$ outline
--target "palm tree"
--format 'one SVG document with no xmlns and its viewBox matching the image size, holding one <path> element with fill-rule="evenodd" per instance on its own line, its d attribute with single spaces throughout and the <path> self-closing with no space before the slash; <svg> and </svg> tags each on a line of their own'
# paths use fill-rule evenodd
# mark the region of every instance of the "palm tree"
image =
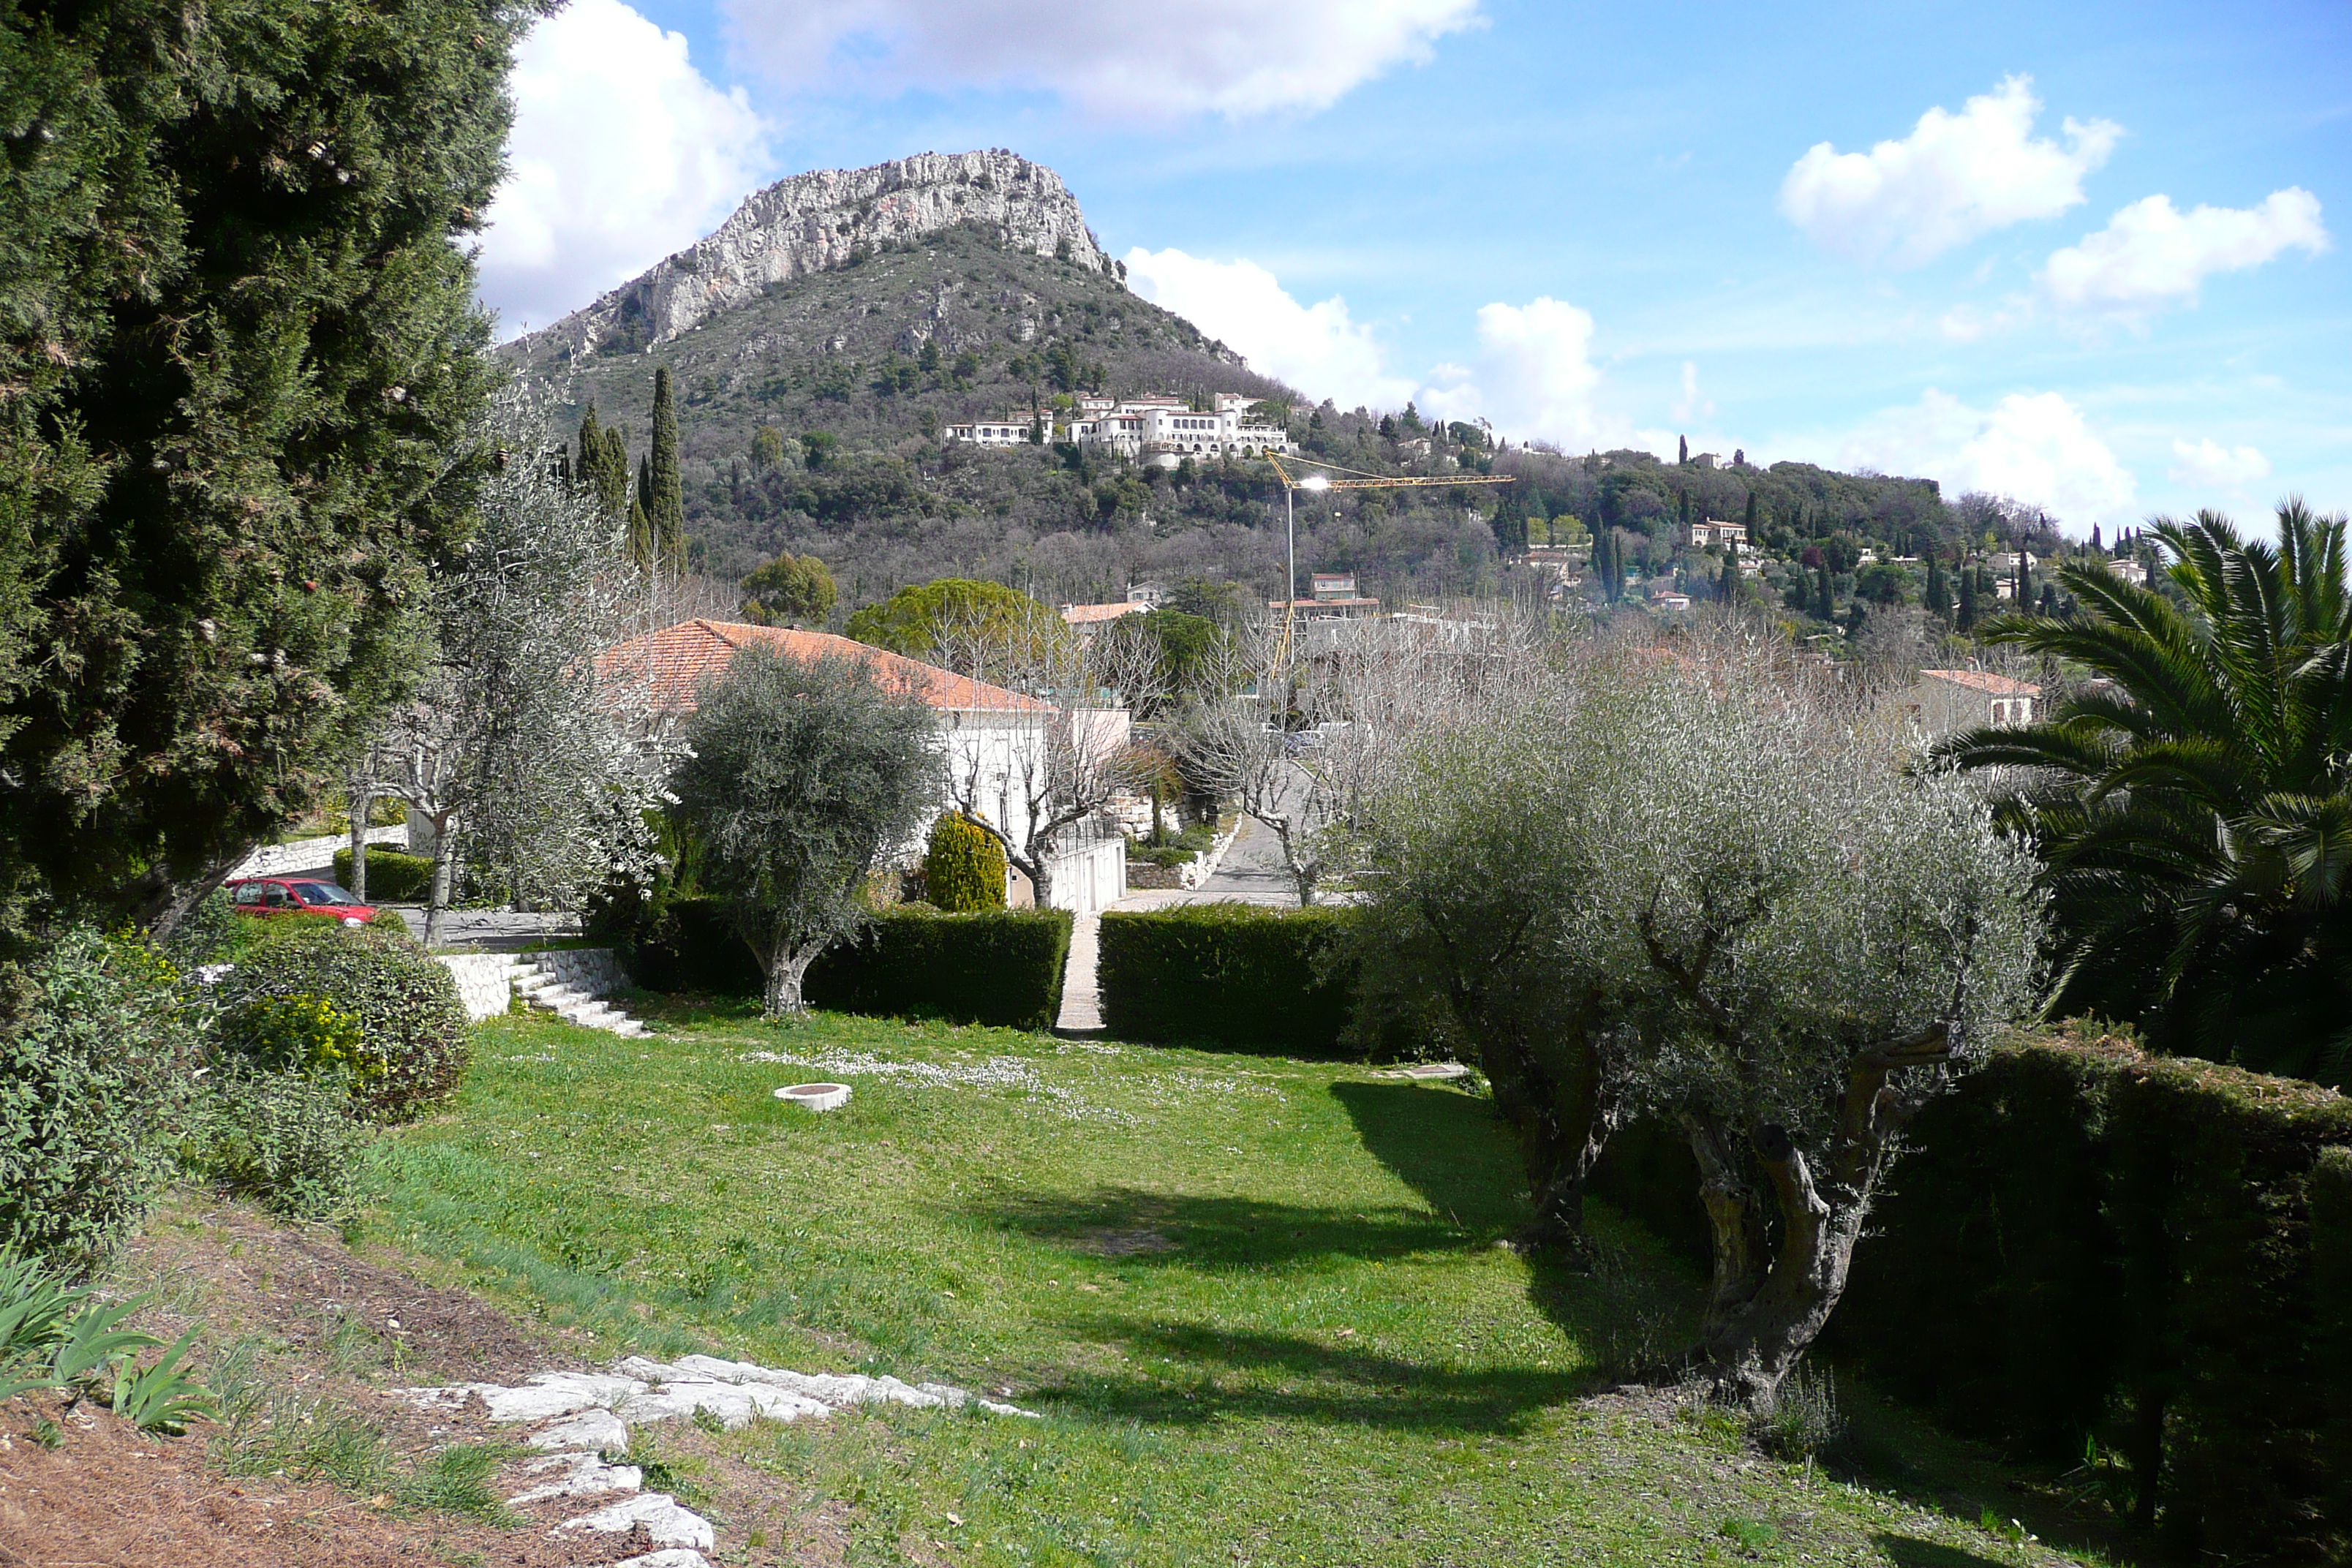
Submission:
<svg viewBox="0 0 2352 1568">
<path fill-rule="evenodd" d="M 2352 626 L 2345 517 L 2315 518 L 2298 498 L 2279 507 L 2280 546 L 2247 540 L 2216 513 L 2155 524 L 2151 535 L 2172 558 L 2164 583 L 2135 587 L 2094 557 L 2059 567 L 2057 576 L 2081 612 L 2069 619 L 2016 614 L 1987 625 L 1986 637 L 2084 667 L 2096 678 L 2042 723 L 1952 735 L 1937 751 L 1951 766 L 1995 770 L 2005 820 L 2033 838 L 2044 861 L 2059 938 L 2053 1010 L 2135 1024 L 2150 1047 L 2342 1084 L 2352 1072 Z"/>
</svg>

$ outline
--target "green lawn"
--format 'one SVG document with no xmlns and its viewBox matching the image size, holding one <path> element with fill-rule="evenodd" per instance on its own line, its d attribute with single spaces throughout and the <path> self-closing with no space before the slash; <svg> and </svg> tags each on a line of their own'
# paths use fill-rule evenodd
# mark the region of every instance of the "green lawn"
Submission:
<svg viewBox="0 0 2352 1568">
<path fill-rule="evenodd" d="M 383 1201 L 362 1232 L 446 1260 L 495 1300 L 589 1330 L 601 1354 L 706 1350 L 804 1370 L 868 1370 L 1009 1394 L 1047 1421 L 897 1412 L 867 1420 L 750 1428 L 725 1442 L 802 1497 L 835 1500 L 852 1563 L 1485 1564 L 1737 1561 L 1893 1563 L 1907 1568 L 2057 1560 L 1948 1517 L 1922 1500 L 1942 1495 L 1971 1521 L 1973 1497 L 1924 1479 L 1961 1474 L 1922 1446 L 1911 1497 L 1872 1491 L 1750 1452 L 1722 1419 L 1610 1394 L 1609 1361 L 1673 1334 L 1690 1284 L 1635 1236 L 1614 1234 L 1613 1263 L 1594 1279 L 1547 1270 L 1496 1245 L 1521 1216 L 1513 1161 L 1479 1098 L 1451 1088 L 1381 1079 L 1370 1069 L 834 1016 L 779 1028 L 738 1015 L 680 1014 L 666 1037 L 634 1041 L 520 1018 L 484 1026 L 472 1075 L 452 1110 L 398 1136 Z M 772 1088 L 826 1076 L 856 1085 L 850 1107 L 818 1115 L 775 1102 Z"/>
</svg>

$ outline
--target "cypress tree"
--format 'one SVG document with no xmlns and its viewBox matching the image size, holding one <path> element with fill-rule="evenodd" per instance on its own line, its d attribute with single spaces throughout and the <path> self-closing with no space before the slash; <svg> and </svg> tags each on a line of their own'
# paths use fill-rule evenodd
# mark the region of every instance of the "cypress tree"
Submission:
<svg viewBox="0 0 2352 1568">
<path fill-rule="evenodd" d="M 1719 582 L 1721 602 L 1729 605 L 1738 602 L 1740 582 L 1740 575 L 1738 559 L 1738 548 L 1736 544 L 1727 544 Z"/>
<path fill-rule="evenodd" d="M 1925 591 L 1925 605 L 1930 612 L 1939 616 L 1948 616 L 1952 609 L 1950 589 L 1945 574 L 1939 552 L 1931 552 L 1928 558 L 1928 568 Z"/>
<path fill-rule="evenodd" d="M 428 569 L 463 539 L 490 447 L 474 437 L 496 377 L 468 250 L 502 174 L 512 47 L 541 12 L 513 0 L 420 0 L 354 9 L 292 0 L 246 0 L 233 7 L 19 5 L 0 15 L 0 129 L 6 132 L 0 259 L 0 964 L 20 949 L 36 920 L 135 921 L 167 930 L 247 849 L 313 805 L 409 684 L 425 650 Z"/>
<path fill-rule="evenodd" d="M 1813 618 L 1825 623 L 1835 624 L 1833 587 L 1829 569 L 1825 562 L 1817 571 L 1815 596 L 1812 611 Z"/>
<path fill-rule="evenodd" d="M 2017 569 L 2015 581 L 2014 602 L 2019 614 L 2030 613 L 2033 604 L 2034 591 L 2031 569 L 2026 552 L 2021 547 L 2017 552 Z"/>
<path fill-rule="evenodd" d="M 1687 464 L 1689 456 L 1686 437 L 1678 437 L 1678 463 Z"/>
<path fill-rule="evenodd" d="M 1761 542 L 1759 536 L 1759 506 L 1757 493 L 1751 489 L 1747 494 L 1743 522 L 1748 543 L 1752 546 L 1760 546 Z"/>
<path fill-rule="evenodd" d="M 674 570 L 684 563 L 685 532 L 677 425 L 671 373 L 666 365 L 656 370 L 651 446 L 648 462 L 646 507 L 650 523 L 655 553 L 662 564 Z"/>
<path fill-rule="evenodd" d="M 2100 526 L 2095 522 L 2091 531 L 2089 547 L 2094 552 L 2100 552 L 2104 549 Z"/>
</svg>

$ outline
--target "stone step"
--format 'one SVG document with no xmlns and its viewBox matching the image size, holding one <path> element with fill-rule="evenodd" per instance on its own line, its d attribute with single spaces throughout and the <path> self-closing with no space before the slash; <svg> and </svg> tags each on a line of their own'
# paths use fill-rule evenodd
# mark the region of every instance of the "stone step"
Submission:
<svg viewBox="0 0 2352 1568">
<path fill-rule="evenodd" d="M 535 1010 L 550 1013 L 576 1026 L 593 1028 L 629 1037 L 642 1037 L 650 1033 L 642 1023 L 581 984 L 564 981 L 528 962 L 517 965 L 512 978 L 513 991 Z"/>
</svg>

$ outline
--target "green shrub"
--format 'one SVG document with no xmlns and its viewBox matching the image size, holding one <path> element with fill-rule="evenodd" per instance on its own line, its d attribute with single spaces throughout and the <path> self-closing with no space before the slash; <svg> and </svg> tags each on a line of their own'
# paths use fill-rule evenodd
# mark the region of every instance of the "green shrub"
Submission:
<svg viewBox="0 0 2352 1568">
<path fill-rule="evenodd" d="M 24 964 L 20 1008 L 0 1026 L 0 1248 L 48 1256 L 72 1269 L 93 1264 L 140 1222 L 169 1171 L 181 1135 L 194 1062 L 195 1041 L 172 966 L 150 947 L 74 928 Z"/>
<path fill-rule="evenodd" d="M 1349 941 L 1356 918 L 1350 910 L 1327 906 L 1286 910 L 1238 903 L 1203 903 L 1145 911 L 1112 911 L 1101 917 L 1098 972 L 1104 1019 L 1113 1036 L 1146 1042 L 1197 1042 L 1306 1057 L 1340 1056 L 1350 1011 L 1355 967 Z"/>
<path fill-rule="evenodd" d="M 1002 910 L 956 915 L 914 906 L 886 910 L 858 940 L 829 949 L 811 967 L 804 988 L 811 1005 L 837 1011 L 891 1016 L 922 1017 L 1033 1030 L 1050 1028 L 1058 1015 L 1073 919 L 1066 910 Z"/>
<path fill-rule="evenodd" d="M 591 930 L 623 946 L 628 970 L 646 989 L 667 993 L 690 993 L 726 996 L 759 996 L 763 991 L 762 976 L 756 959 L 734 928 L 723 899 L 701 895 L 665 895 L 630 911 L 616 900 L 606 917 Z"/>
<path fill-rule="evenodd" d="M 2067 1464 L 2115 1453 L 2128 1464 L 2127 1504 L 2188 1560 L 2344 1561 L 2352 1543 L 2352 1101 L 2323 1088 L 2188 1058 L 2163 1058 L 2081 1028 L 2006 1047 L 1921 1114 L 1821 1349 L 1861 1363 L 1881 1385 L 2022 1457 Z M 1674 1237 L 1696 1230 L 1696 1173 L 1673 1140 L 1651 1132 L 1614 1141 L 1598 1190 Z"/>
<path fill-rule="evenodd" d="M 373 847 L 368 851 L 368 900 L 372 903 L 422 903 L 429 898 L 433 866 L 432 858 Z M 336 881 L 346 889 L 352 888 L 353 873 L 352 850 L 346 847 L 334 851 L 333 864 Z"/>
<path fill-rule="evenodd" d="M 326 1219 L 348 1214 L 355 1207 L 367 1157 L 373 1147 L 371 1134 L 353 1116 L 353 1087 L 345 1069 L 317 1072 L 257 1070 L 237 1063 L 227 1063 L 209 1079 L 194 1115 L 195 1132 L 186 1160 L 191 1173 L 216 1181 L 232 1192 L 254 1198 L 273 1212 L 292 1218 Z"/>
<path fill-rule="evenodd" d="M 348 1075 L 354 1103 L 371 1116 L 391 1119 L 409 1115 L 454 1091 L 468 1060 L 470 1046 L 466 1015 L 453 976 L 409 936 L 378 924 L 360 927 L 279 920 L 259 937 L 219 987 L 224 1051 L 260 1068 L 323 1068 Z M 348 1056 L 348 1024 L 355 1019 L 360 1039 L 356 1052 Z"/>
<path fill-rule="evenodd" d="M 882 912 L 861 940 L 827 950 L 810 968 L 803 989 L 812 1006 L 877 1016 L 929 1017 L 1029 1029 L 1047 1028 L 1057 1015 L 1072 921 L 1066 911 L 997 910 L 951 916 L 924 906 L 903 906 Z M 723 900 L 678 896 L 663 901 L 626 955 L 631 971 L 647 990 L 744 996 L 760 995 L 762 981 L 756 962 L 730 922 Z"/>
<path fill-rule="evenodd" d="M 246 924 L 238 917 L 227 889 L 216 888 L 184 917 L 161 948 L 166 958 L 183 973 L 206 964 L 235 961 L 247 942 Z"/>
<path fill-rule="evenodd" d="M 1005 906 L 1006 858 L 995 837 L 958 812 L 940 816 L 931 828 L 925 865 L 926 900 L 943 911 L 959 913 L 1000 909 Z"/>
</svg>

